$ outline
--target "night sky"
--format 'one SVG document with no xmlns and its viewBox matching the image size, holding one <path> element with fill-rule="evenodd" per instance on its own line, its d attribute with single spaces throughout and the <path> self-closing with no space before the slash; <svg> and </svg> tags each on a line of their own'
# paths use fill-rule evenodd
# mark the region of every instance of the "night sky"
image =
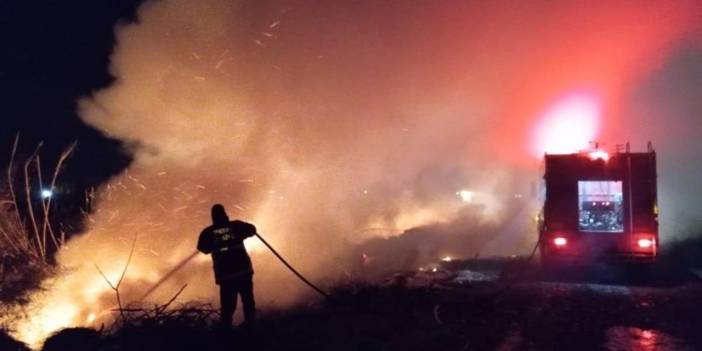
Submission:
<svg viewBox="0 0 702 351">
<path fill-rule="evenodd" d="M 20 159 L 31 153 L 40 141 L 44 142 L 41 154 L 45 172 L 50 172 L 55 159 L 60 152 L 75 140 L 80 144 L 64 171 L 64 181 L 70 181 L 73 189 L 83 189 L 97 184 L 127 166 L 131 159 L 119 141 L 109 139 L 93 128 L 86 126 L 79 118 L 76 112 L 76 99 L 108 85 L 113 79 L 108 72 L 108 59 L 114 44 L 114 26 L 121 21 L 132 21 L 139 1 L 129 0 L 87 0 L 53 1 L 0 1 L 0 34 L 2 45 L 0 60 L 0 101 L 2 105 L 2 127 L 0 131 L 0 148 L 7 151 L 0 152 L 0 164 L 4 168 L 8 160 L 13 140 L 18 131 L 22 137 L 18 155 Z"/>
</svg>

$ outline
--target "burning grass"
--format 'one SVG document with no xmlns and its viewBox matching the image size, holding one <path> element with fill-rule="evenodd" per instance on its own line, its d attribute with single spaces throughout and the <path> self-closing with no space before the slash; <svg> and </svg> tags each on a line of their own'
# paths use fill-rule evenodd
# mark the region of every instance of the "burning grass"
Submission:
<svg viewBox="0 0 702 351">
<path fill-rule="evenodd" d="M 223 331 L 214 327 L 219 313 L 207 304 L 190 304 L 172 307 L 166 305 L 149 308 L 139 308 L 129 307 L 124 309 L 125 319 L 104 330 L 84 328 L 69 328 L 58 331 L 44 341 L 42 350 L 50 351 L 69 350 L 73 351 L 106 349 L 115 350 L 215 350 L 236 348 L 243 349 L 286 350 L 311 349 L 366 350 L 383 349 L 388 350 L 429 349 L 442 349 L 447 341 L 454 345 L 459 340 L 447 340 L 446 326 L 438 323 L 434 314 L 435 296 L 430 289 L 407 288 L 398 286 L 386 287 L 354 284 L 336 288 L 327 302 L 299 306 L 290 310 L 265 312 L 255 327 L 248 329 L 239 328 L 232 331 Z"/>
<path fill-rule="evenodd" d="M 19 140 L 19 133 L 14 141 L 9 162 L 5 176 L 5 187 L 0 188 L 0 245 L 3 249 L 0 265 L 0 274 L 3 278 L 0 287 L 0 301 L 6 302 L 20 300 L 23 294 L 38 287 L 40 282 L 52 269 L 52 253 L 58 250 L 65 242 L 65 233 L 55 231 L 51 223 L 50 217 L 52 202 L 51 196 L 43 196 L 38 204 L 33 194 L 37 188 L 50 193 L 54 189 L 63 164 L 74 151 L 76 144 L 72 145 L 61 154 L 55 167 L 50 181 L 45 189 L 42 177 L 42 166 L 39 153 L 41 142 L 29 157 L 25 159 L 21 168 L 23 176 L 20 183 L 16 176 L 17 171 L 15 162 Z"/>
<path fill-rule="evenodd" d="M 128 305 L 111 311 L 116 322 L 99 330 L 87 328 L 70 328 L 57 331 L 44 341 L 44 350 L 148 350 L 160 349 L 177 350 L 219 350 L 237 346 L 244 349 L 266 349 L 273 350 L 310 349 L 367 350 L 458 349 L 467 342 L 460 329 L 464 313 L 490 300 L 492 295 L 485 293 L 493 291 L 496 285 L 492 283 L 480 288 L 474 284 L 461 284 L 448 287 L 439 283 L 446 280 L 446 275 L 434 274 L 436 282 L 419 286 L 406 283 L 413 277 L 405 279 L 390 279 L 379 285 L 354 282 L 343 283 L 331 289 L 329 298 L 322 300 L 307 300 L 290 309 L 262 311 L 262 317 L 254 328 L 223 331 L 217 329 L 218 311 L 208 304 L 194 303 L 174 305 L 179 292 L 165 304 L 156 306 Z M 472 298 L 464 298 L 467 292 Z M 423 271 L 415 274 L 426 275 Z"/>
<path fill-rule="evenodd" d="M 498 349 L 506 345 L 531 345 L 535 349 L 563 349 L 584 345 L 589 349 L 598 349 L 605 341 L 604 330 L 620 325 L 638 325 L 643 329 L 657 328 L 672 335 L 682 331 L 683 336 L 695 335 L 693 331 L 677 326 L 638 323 L 659 312 L 673 316 L 692 297 L 699 295 L 699 288 L 678 287 L 668 292 L 661 290 L 631 290 L 632 296 L 618 293 L 603 293 L 579 283 L 572 289 L 563 284 L 536 284 L 541 278 L 532 276 L 538 265 L 524 258 L 499 261 L 490 259 L 443 262 L 440 267 L 447 272 L 458 272 L 468 269 L 489 270 L 498 265 L 499 277 L 490 281 L 457 282 L 438 270 L 434 273 L 421 272 L 407 273 L 404 279 L 391 278 L 380 284 L 349 282 L 337 285 L 329 291 L 330 297 L 324 300 L 308 300 L 288 309 L 263 311 L 255 328 L 224 331 L 217 329 L 218 311 L 208 304 L 194 303 L 176 305 L 171 301 L 159 306 L 132 305 L 112 312 L 116 323 L 100 329 L 70 328 L 57 331 L 45 341 L 43 350 L 222 350 L 235 348 L 241 350 L 423 350 Z M 684 318 L 690 321 L 699 319 L 697 312 L 689 312 Z M 670 297 L 680 295 L 676 306 L 669 306 Z M 425 280 L 425 285 L 410 284 L 414 278 Z M 567 327 L 574 321 L 579 321 L 580 329 Z M 426 275 L 434 276 L 434 281 L 426 281 Z"/>
<path fill-rule="evenodd" d="M 60 171 L 64 163 L 74 150 L 75 144 L 70 146 L 61 154 L 46 189 L 42 177 L 42 167 L 39 154 L 41 143 L 29 157 L 25 159 L 22 165 L 17 165 L 16 158 L 19 141 L 19 134 L 14 141 L 5 177 L 0 184 L 0 246 L 3 250 L 0 254 L 0 326 L 12 325 L 32 312 L 24 308 L 29 305 L 31 295 L 41 290 L 42 284 L 59 270 L 54 265 L 53 254 L 61 248 L 65 242 L 65 233 L 53 230 L 50 217 L 52 204 L 50 196 L 44 196 L 38 201 L 36 197 L 36 188 L 45 192 L 55 188 Z M 3 331 L 3 340 L 7 340 L 7 333 Z M 22 177 L 17 178 L 17 173 L 21 170 Z"/>
<path fill-rule="evenodd" d="M 42 257 L 36 241 L 32 240 L 29 233 L 24 226 L 25 222 L 17 209 L 17 202 L 11 200 L 13 196 L 8 199 L 2 199 L 0 209 L 0 246 L 3 250 L 0 254 L 0 300 L 3 306 L 26 303 L 29 294 L 39 288 L 40 284 L 52 272 L 52 265 Z M 9 194 L 9 190 L 4 190 L 2 194 Z"/>
</svg>

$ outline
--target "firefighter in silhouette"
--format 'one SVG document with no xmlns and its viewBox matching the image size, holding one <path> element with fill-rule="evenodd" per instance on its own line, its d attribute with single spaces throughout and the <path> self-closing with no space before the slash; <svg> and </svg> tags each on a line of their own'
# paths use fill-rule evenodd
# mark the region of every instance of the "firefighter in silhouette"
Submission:
<svg viewBox="0 0 702 351">
<path fill-rule="evenodd" d="M 197 246 L 198 250 L 206 254 L 212 254 L 215 281 L 220 287 L 221 319 L 221 327 L 229 329 L 232 325 L 233 316 L 237 303 L 237 295 L 241 296 L 245 320 L 244 325 L 249 327 L 255 320 L 255 304 L 253 290 L 253 270 L 251 260 L 245 248 L 243 241 L 247 238 L 254 236 L 256 232 L 255 226 L 249 223 L 237 220 L 230 221 L 223 206 L 217 203 L 211 210 L 213 224 L 204 229 L 200 234 Z"/>
</svg>

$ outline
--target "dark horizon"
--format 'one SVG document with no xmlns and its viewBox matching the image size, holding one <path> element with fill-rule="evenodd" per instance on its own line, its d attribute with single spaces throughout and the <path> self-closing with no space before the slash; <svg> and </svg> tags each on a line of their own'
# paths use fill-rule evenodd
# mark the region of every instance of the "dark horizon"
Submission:
<svg viewBox="0 0 702 351">
<path fill-rule="evenodd" d="M 61 153 L 76 141 L 77 147 L 62 169 L 59 188 L 55 194 L 58 199 L 53 219 L 70 233 L 81 231 L 82 216 L 78 212 L 85 203 L 84 191 L 97 186 L 125 169 L 131 162 L 131 151 L 122 141 L 110 138 L 81 120 L 77 112 L 77 100 L 111 84 L 114 79 L 109 73 L 109 58 L 114 46 L 116 24 L 133 21 L 140 0 L 117 0 L 87 1 L 5 1 L 0 4 L 0 29 L 3 45 L 0 61 L 0 98 L 3 126 L 0 130 L 0 167 L 4 173 L 8 164 L 15 137 L 20 136 L 14 168 L 20 170 L 23 162 L 41 145 L 40 153 L 43 177 L 49 179 Z M 40 190 L 33 189 L 37 197 Z M 62 218 L 56 218 L 59 212 Z"/>
<path fill-rule="evenodd" d="M 121 141 L 105 137 L 101 132 L 85 124 L 77 114 L 77 100 L 111 84 L 114 78 L 109 74 L 109 56 L 113 50 L 115 25 L 121 22 L 133 22 L 136 8 L 142 1 L 122 0 L 87 1 L 5 1 L 0 4 L 0 29 L 3 45 L 0 61 L 0 96 L 3 126 L 0 130 L 0 166 L 5 170 L 16 133 L 20 135 L 18 159 L 22 160 L 33 152 L 39 143 L 43 143 L 41 155 L 47 172 L 51 169 L 59 154 L 73 142 L 78 140 L 79 146 L 65 170 L 65 178 L 79 188 L 85 188 L 97 185 L 122 170 L 129 164 L 131 156 Z"/>
</svg>

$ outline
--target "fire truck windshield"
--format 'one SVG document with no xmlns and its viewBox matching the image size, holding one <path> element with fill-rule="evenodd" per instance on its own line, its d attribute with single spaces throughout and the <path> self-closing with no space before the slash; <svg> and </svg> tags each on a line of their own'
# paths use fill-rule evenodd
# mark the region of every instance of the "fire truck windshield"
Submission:
<svg viewBox="0 0 702 351">
<path fill-rule="evenodd" d="M 624 231 L 623 222 L 623 204 L 622 181 L 578 181 L 579 223 L 579 230 L 586 232 L 620 233 Z"/>
</svg>

